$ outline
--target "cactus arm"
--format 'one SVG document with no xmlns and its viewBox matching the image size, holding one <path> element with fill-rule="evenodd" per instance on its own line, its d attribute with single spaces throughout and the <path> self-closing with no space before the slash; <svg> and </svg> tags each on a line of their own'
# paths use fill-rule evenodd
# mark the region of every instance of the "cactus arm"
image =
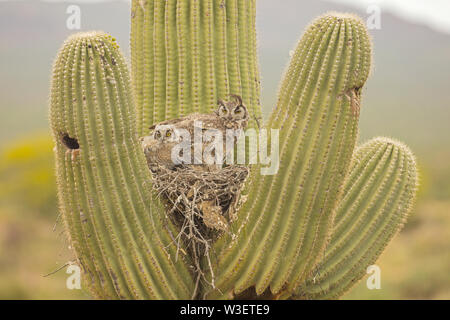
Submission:
<svg viewBox="0 0 450 320">
<path fill-rule="evenodd" d="M 337 208 L 335 225 L 330 244 L 327 248 L 325 256 L 309 279 L 299 288 L 297 298 L 310 299 L 327 299 L 338 298 L 347 291 L 365 275 L 367 267 L 374 264 L 387 245 L 403 226 L 408 216 L 415 198 L 417 187 L 417 171 L 414 157 L 410 151 L 405 145 L 387 138 L 375 138 L 358 148 L 355 154 L 350 174 L 344 186 L 345 196 Z"/>
<path fill-rule="evenodd" d="M 359 102 L 359 92 L 370 74 L 371 44 L 363 22 L 352 16 L 338 16 L 331 14 L 319 18 L 307 30 L 300 42 L 282 84 L 277 107 L 273 112 L 267 127 L 280 129 L 280 169 L 275 176 L 258 176 L 259 166 L 255 166 L 243 192 L 248 198 L 240 211 L 238 220 L 234 225 L 235 230 L 239 230 L 236 239 L 225 236 L 215 245 L 218 253 L 216 276 L 217 290 L 211 292 L 211 297 L 219 297 L 219 290 L 227 296 L 241 293 L 252 286 L 256 286 L 256 294 L 261 295 L 269 286 L 273 295 L 285 290 L 292 291 L 306 276 L 318 260 L 325 248 L 331 226 L 333 209 L 338 199 L 340 187 L 348 169 L 357 134 L 358 113 L 351 106 Z M 348 95 L 357 90 L 358 94 L 353 96 Z"/>
<path fill-rule="evenodd" d="M 138 133 L 143 136 L 152 124 L 160 121 L 179 117 L 195 112 L 206 113 L 216 109 L 218 99 L 230 94 L 241 94 L 252 115 L 259 117 L 261 113 L 259 97 L 259 75 L 256 48 L 256 17 L 255 0 L 194 0 L 190 1 L 172 0 L 139 1 L 132 0 L 131 54 L 133 85 L 136 94 Z M 248 125 L 255 126 L 254 116 Z"/>
<path fill-rule="evenodd" d="M 144 298 L 167 299 L 192 298 L 193 282 L 186 262 L 180 259 L 175 261 L 176 250 L 163 223 L 163 208 L 152 193 L 150 174 L 138 142 L 135 124 L 135 109 L 130 87 L 127 67 L 117 45 L 108 35 L 96 32 L 73 35 L 66 41 L 55 62 L 51 93 L 50 118 L 55 144 L 59 201 L 69 236 L 74 246 L 76 257 L 83 269 L 85 282 L 95 295 L 104 298 Z"/>
</svg>

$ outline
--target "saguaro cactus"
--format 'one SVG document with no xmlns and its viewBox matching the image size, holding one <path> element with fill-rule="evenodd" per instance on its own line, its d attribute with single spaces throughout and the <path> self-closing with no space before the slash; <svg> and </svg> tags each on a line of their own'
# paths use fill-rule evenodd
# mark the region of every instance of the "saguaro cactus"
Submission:
<svg viewBox="0 0 450 320">
<path fill-rule="evenodd" d="M 389 140 L 378 138 L 353 151 L 357 139 L 362 87 L 369 76 L 371 61 L 371 43 L 363 21 L 352 15 L 331 13 L 318 18 L 307 29 L 299 43 L 282 83 L 277 105 L 264 127 L 279 130 L 279 170 L 275 175 L 260 175 L 261 165 L 254 165 L 242 191 L 241 206 L 231 227 L 234 235 L 224 234 L 214 242 L 211 258 L 204 261 L 204 272 L 212 281 L 195 282 L 188 251 L 172 243 L 176 228 L 164 219 L 166 209 L 155 196 L 143 154 L 137 143 L 138 136 L 145 134 L 152 123 L 196 112 L 208 112 L 216 106 L 216 100 L 231 93 L 240 94 L 251 112 L 251 126 L 255 127 L 261 112 L 259 100 L 259 75 L 256 50 L 255 0 L 134 0 L 131 7 L 132 91 L 125 63 L 114 41 L 103 33 L 78 34 L 68 39 L 55 61 L 51 98 L 51 122 L 54 136 L 60 206 L 77 261 L 83 269 L 85 282 L 96 296 L 102 298 L 155 298 L 159 299 L 196 298 L 337 298 L 361 277 L 367 265 L 373 263 L 404 222 L 415 194 L 417 175 L 414 160 L 407 147 Z"/>
<path fill-rule="evenodd" d="M 96 296 L 103 298 L 152 298 L 171 299 L 190 298 L 193 290 L 193 283 L 186 262 L 181 259 L 175 260 L 176 252 L 166 229 L 162 227 L 163 208 L 152 194 L 151 177 L 137 139 L 134 105 L 131 93 L 127 68 L 117 45 L 111 37 L 102 33 L 95 32 L 74 35 L 66 41 L 55 62 L 52 85 L 50 117 L 56 148 L 57 177 L 59 201 L 65 224 L 76 253 L 78 262 L 84 272 L 84 282 Z"/>
</svg>

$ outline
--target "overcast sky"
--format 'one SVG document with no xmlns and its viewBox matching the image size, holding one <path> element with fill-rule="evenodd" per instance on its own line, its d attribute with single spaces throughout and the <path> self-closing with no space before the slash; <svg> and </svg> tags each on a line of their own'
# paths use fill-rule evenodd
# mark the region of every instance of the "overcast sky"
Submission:
<svg viewBox="0 0 450 320">
<path fill-rule="evenodd" d="M 350 5 L 364 9 L 367 9 L 369 6 L 374 4 L 379 5 L 382 11 L 386 11 L 409 21 L 416 23 L 424 24 L 438 31 L 450 33 L 450 0 L 326 0 L 326 1 Z"/>
<path fill-rule="evenodd" d="M 362 9 L 366 9 L 371 5 L 375 4 L 379 5 L 382 11 L 388 12 L 414 23 L 424 24 L 435 30 L 443 32 L 450 33 L 450 0 L 324 0 L 326 1 L 344 4 L 357 7 Z M 131 1 L 129 0 L 41 0 L 47 2 L 90 3 L 113 1 Z M 11 0 L 0 0 L 0 2 L 9 1 L 13 1 Z M 277 2 L 281 0 L 273 0 Z M 317 0 L 309 0 L 313 2 Z M 306 1 L 304 5 L 308 5 Z"/>
</svg>

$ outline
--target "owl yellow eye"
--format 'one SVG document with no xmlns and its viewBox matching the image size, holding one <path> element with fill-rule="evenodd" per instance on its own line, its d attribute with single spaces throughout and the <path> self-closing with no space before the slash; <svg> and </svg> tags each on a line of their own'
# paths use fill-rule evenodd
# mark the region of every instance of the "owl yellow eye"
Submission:
<svg viewBox="0 0 450 320">
<path fill-rule="evenodd" d="M 171 131 L 167 131 L 166 133 L 166 137 L 170 137 L 172 134 L 172 132 Z"/>
<path fill-rule="evenodd" d="M 161 137 L 161 133 L 158 131 L 156 131 L 154 135 L 155 138 L 157 139 Z"/>
</svg>

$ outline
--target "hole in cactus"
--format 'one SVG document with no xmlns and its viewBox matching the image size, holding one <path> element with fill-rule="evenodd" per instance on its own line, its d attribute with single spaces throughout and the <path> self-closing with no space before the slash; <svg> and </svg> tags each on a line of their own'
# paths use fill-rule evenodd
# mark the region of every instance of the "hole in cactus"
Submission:
<svg viewBox="0 0 450 320">
<path fill-rule="evenodd" d="M 78 141 L 74 138 L 71 138 L 67 133 L 63 133 L 62 136 L 61 140 L 64 145 L 69 149 L 72 150 L 76 150 L 80 148 Z"/>
</svg>

